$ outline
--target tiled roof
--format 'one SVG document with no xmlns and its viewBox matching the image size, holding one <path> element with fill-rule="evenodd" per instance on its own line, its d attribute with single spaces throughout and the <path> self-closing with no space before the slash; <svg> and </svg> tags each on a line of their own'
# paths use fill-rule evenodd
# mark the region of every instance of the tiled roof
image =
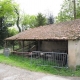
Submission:
<svg viewBox="0 0 80 80">
<path fill-rule="evenodd" d="M 71 39 L 75 39 L 79 38 L 80 34 L 80 19 L 76 19 L 76 20 L 64 22 L 59 23 L 55 24 L 48 25 L 42 26 L 35 28 L 30 29 L 20 33 L 16 35 L 5 39 L 6 40 L 46 40 L 59 39 L 57 40 L 61 39 L 61 40 L 65 39 L 66 40 Z"/>
</svg>

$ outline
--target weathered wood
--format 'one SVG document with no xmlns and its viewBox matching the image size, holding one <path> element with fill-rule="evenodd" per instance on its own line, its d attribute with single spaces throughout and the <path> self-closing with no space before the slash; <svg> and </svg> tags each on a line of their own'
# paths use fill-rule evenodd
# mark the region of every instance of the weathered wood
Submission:
<svg viewBox="0 0 80 80">
<path fill-rule="evenodd" d="M 24 51 L 24 41 L 23 39 L 22 43 L 23 53 Z"/>
<path fill-rule="evenodd" d="M 32 52 L 22 52 L 12 51 L 13 54 L 22 55 L 24 54 L 24 56 L 28 56 L 28 57 L 32 55 Z"/>
<path fill-rule="evenodd" d="M 14 50 L 14 41 L 12 42 L 13 46 L 13 52 Z"/>
</svg>

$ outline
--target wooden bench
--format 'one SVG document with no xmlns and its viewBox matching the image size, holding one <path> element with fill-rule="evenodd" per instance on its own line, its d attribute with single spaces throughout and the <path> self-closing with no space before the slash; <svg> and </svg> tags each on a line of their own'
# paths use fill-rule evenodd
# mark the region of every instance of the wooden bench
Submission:
<svg viewBox="0 0 80 80">
<path fill-rule="evenodd" d="M 32 52 L 22 52 L 12 51 L 12 54 L 22 55 L 27 56 L 28 56 L 28 57 L 32 55 Z"/>
</svg>

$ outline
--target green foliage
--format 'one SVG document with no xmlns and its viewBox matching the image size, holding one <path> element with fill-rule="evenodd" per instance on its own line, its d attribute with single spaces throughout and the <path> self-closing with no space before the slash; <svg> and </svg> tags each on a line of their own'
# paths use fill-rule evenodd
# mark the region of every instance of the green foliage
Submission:
<svg viewBox="0 0 80 80">
<path fill-rule="evenodd" d="M 8 35 L 8 32 L 7 27 L 2 27 L 4 28 L 0 29 L 0 46 L 3 46 L 4 41 L 5 37 L 9 36 Z"/>
<path fill-rule="evenodd" d="M 46 17 L 42 15 L 44 14 L 39 13 L 38 14 L 36 18 L 36 25 L 37 27 L 42 26 L 46 24 Z"/>
<path fill-rule="evenodd" d="M 9 23 L 11 22 L 12 23 L 15 21 L 16 17 L 15 8 L 18 8 L 18 5 L 14 2 L 11 0 L 1 0 L 0 3 L 0 17 L 4 17 L 5 24 L 6 23 L 10 22 Z"/>
<path fill-rule="evenodd" d="M 23 29 L 24 28 L 31 28 L 39 26 L 42 26 L 46 24 L 46 17 L 44 16 L 40 13 L 39 12 L 37 16 L 32 15 L 28 15 L 24 14 L 22 17 L 21 24 Z"/>
<path fill-rule="evenodd" d="M 24 14 L 22 17 L 21 24 L 23 28 L 25 25 L 26 28 L 30 27 L 31 28 L 35 27 L 36 21 L 36 16 L 32 15 L 28 15 Z"/>
<path fill-rule="evenodd" d="M 57 17 L 56 18 L 57 22 L 60 22 L 72 20 L 74 19 L 74 5 L 72 1 L 73 0 L 64 0 L 63 4 L 62 5 L 61 9 Z M 80 18 L 80 0 L 76 0 L 76 18 Z"/>
<path fill-rule="evenodd" d="M 6 27 L 11 27 L 13 24 L 14 26 L 14 24 L 16 20 L 17 14 L 16 16 L 15 8 L 19 9 L 18 8 L 18 5 L 14 2 L 11 0 L 0 0 L 0 45 L 3 45 L 4 41 L 3 41 L 7 36 L 8 38 L 8 28 Z"/>
<path fill-rule="evenodd" d="M 4 15 L 7 16 L 5 15 L 14 14 L 12 13 L 13 9 L 12 5 L 11 2 L 12 4 L 11 0 L 1 0 L 0 3 L 0 9 L 1 13 L 0 11 L 0 17 L 3 17 Z"/>
<path fill-rule="evenodd" d="M 18 34 L 18 31 L 14 28 L 10 29 L 12 28 L 8 28 L 8 35 L 9 37 L 14 35 Z"/>
</svg>

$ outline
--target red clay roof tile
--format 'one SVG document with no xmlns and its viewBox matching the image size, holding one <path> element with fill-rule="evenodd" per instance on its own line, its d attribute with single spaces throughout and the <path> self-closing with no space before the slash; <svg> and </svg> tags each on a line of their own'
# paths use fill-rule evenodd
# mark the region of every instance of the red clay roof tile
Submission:
<svg viewBox="0 0 80 80">
<path fill-rule="evenodd" d="M 80 34 L 80 19 L 78 19 L 71 21 L 63 22 L 56 24 L 47 25 L 34 28 L 27 30 L 16 35 L 5 39 L 6 40 L 40 40 L 55 39 L 63 39 L 61 40 L 65 39 L 66 40 L 71 39 L 75 39 L 79 38 Z"/>
</svg>

